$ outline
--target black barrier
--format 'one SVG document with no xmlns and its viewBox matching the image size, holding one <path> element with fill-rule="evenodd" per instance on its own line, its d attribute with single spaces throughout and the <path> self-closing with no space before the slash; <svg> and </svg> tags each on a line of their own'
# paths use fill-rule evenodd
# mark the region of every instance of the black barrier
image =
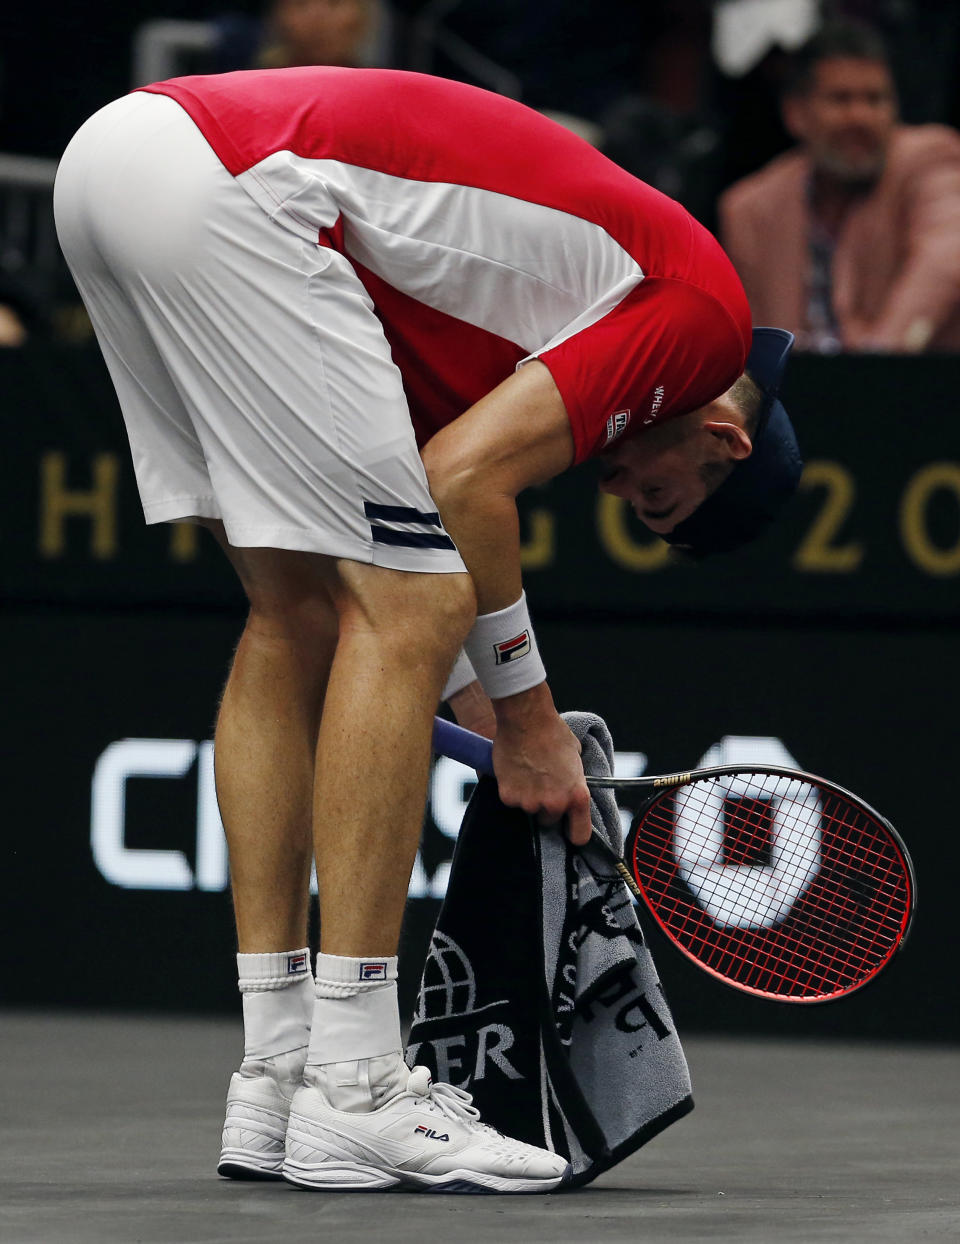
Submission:
<svg viewBox="0 0 960 1244">
<path fill-rule="evenodd" d="M 960 357 L 920 359 L 799 356 L 790 367 L 785 398 L 794 415 L 807 464 L 798 497 L 769 537 L 726 558 L 695 567 L 678 560 L 637 522 L 619 499 L 598 496 L 590 464 L 521 499 L 523 554 L 528 596 L 539 611 L 627 617 L 685 613 L 731 617 L 957 617 L 960 612 L 960 443 L 954 407 L 960 378 Z M 191 524 L 145 528 L 114 394 L 96 349 L 39 348 L 0 352 L 0 416 L 7 459 L 1 588 L 8 601 L 230 605 L 238 601 L 236 585 L 220 556 Z"/>
<path fill-rule="evenodd" d="M 911 945 L 880 981 L 849 1001 L 822 1008 L 777 1007 L 726 991 L 650 935 L 680 1027 L 957 1039 L 960 1021 L 949 1000 L 952 882 L 959 856 L 949 787 L 960 687 L 960 656 L 953 630 L 960 607 L 960 441 L 951 415 L 957 359 L 798 359 L 792 367 L 788 394 L 808 459 L 804 488 L 783 524 L 759 547 L 701 568 L 675 564 L 628 517 L 574 474 L 526 498 L 523 512 L 526 576 L 558 704 L 600 712 L 610 722 L 623 766 L 664 770 L 694 765 L 725 738 L 749 738 L 753 749 L 783 749 L 798 764 L 855 789 L 897 823 L 917 858 L 921 906 Z M 143 527 L 116 404 L 94 350 L 0 351 L 0 407 L 5 447 L 2 588 L 4 809 L 7 819 L 0 897 L 14 945 L 1 995 L 4 1002 L 237 1010 L 226 860 L 212 783 L 211 746 L 214 706 L 243 617 L 240 595 L 219 550 L 194 526 Z M 446 762 L 438 765 L 405 928 L 404 1002 L 409 1007 L 470 777 Z"/>
<path fill-rule="evenodd" d="M 210 747 L 213 707 L 241 620 L 222 616 L 43 611 L 0 619 L 8 703 L 18 708 L 5 716 L 5 856 L 1 900 L 15 947 L 4 972 L 4 1002 L 214 1009 L 237 1008 L 232 959 L 234 946 L 223 844 L 211 786 Z M 790 759 L 857 791 L 897 823 L 916 857 L 921 905 L 910 945 L 881 980 L 850 1000 L 822 1007 L 779 1006 L 736 994 L 706 977 L 652 935 L 658 964 L 680 1027 L 950 1039 L 960 1038 L 960 1018 L 951 1002 L 952 885 L 960 863 L 950 779 L 960 675 L 956 641 L 948 633 L 867 633 L 810 628 L 794 633 L 751 627 L 644 624 L 544 624 L 540 636 L 560 706 L 598 710 L 609 721 L 623 764 L 658 772 L 695 765 L 718 743 L 770 759 Z M 436 907 L 445 872 L 470 775 L 447 760 L 437 774 L 406 925 L 403 999 L 409 1007 Z"/>
</svg>

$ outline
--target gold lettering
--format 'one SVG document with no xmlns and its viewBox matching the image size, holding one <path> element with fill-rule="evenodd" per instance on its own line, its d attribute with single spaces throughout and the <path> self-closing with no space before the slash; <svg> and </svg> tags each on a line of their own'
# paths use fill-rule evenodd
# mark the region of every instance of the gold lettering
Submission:
<svg viewBox="0 0 960 1244">
<path fill-rule="evenodd" d="M 917 472 L 909 482 L 902 498 L 899 516 L 901 537 L 905 548 L 912 561 L 929 575 L 950 576 L 960 572 L 960 537 L 952 548 L 940 548 L 931 541 L 927 521 L 927 510 L 931 495 L 940 490 L 951 491 L 960 506 L 960 464 L 949 462 L 935 462 Z"/>
<path fill-rule="evenodd" d="M 628 510 L 626 502 L 621 498 L 602 493 L 598 499 L 596 519 L 599 537 L 602 546 L 614 562 L 631 571 L 648 572 L 659 570 L 668 562 L 670 551 L 668 545 L 653 535 L 650 541 L 640 542 L 635 539 L 628 523 Z"/>
<path fill-rule="evenodd" d="M 551 564 L 555 557 L 555 518 L 548 510 L 538 509 L 530 512 L 527 516 L 529 531 L 528 538 L 522 542 L 520 547 L 521 567 L 525 570 L 541 569 Z"/>
<path fill-rule="evenodd" d="M 851 473 L 839 463 L 830 461 L 814 461 L 807 464 L 802 475 L 800 486 L 805 490 L 822 486 L 826 491 L 824 503 L 793 557 L 794 568 L 803 572 L 826 573 L 851 573 L 861 565 L 864 554 L 862 543 L 852 541 L 842 545 L 835 542 L 842 526 L 852 511 L 855 498 L 855 481 Z"/>
<path fill-rule="evenodd" d="M 67 469 L 66 454 L 61 451 L 49 451 L 42 456 L 40 466 L 41 482 L 39 547 L 42 557 L 54 558 L 63 556 L 66 550 L 65 522 L 71 518 L 85 518 L 91 523 L 90 552 L 95 559 L 104 560 L 114 557 L 117 551 L 117 484 L 119 476 L 119 456 L 111 452 L 95 454 L 91 461 L 92 486 L 87 490 L 68 488 L 66 483 Z"/>
<path fill-rule="evenodd" d="M 169 549 L 170 557 L 173 561 L 183 563 L 195 561 L 199 549 L 198 534 L 199 528 L 198 524 L 187 522 L 177 522 L 172 525 Z"/>
</svg>

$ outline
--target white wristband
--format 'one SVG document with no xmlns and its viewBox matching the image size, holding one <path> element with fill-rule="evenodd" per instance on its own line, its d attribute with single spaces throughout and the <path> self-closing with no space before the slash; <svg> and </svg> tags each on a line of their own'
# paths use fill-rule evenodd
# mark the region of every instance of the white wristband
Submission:
<svg viewBox="0 0 960 1244">
<path fill-rule="evenodd" d="M 483 688 L 491 699 L 499 699 L 525 691 L 545 681 L 546 672 L 540 657 L 526 604 L 526 597 L 523 593 L 519 600 L 507 608 L 478 617 L 464 644 L 464 648 Z"/>
<path fill-rule="evenodd" d="M 458 655 L 443 691 L 441 698 L 446 702 L 454 695 L 476 680 L 477 676 L 466 652 L 461 649 Z"/>
</svg>

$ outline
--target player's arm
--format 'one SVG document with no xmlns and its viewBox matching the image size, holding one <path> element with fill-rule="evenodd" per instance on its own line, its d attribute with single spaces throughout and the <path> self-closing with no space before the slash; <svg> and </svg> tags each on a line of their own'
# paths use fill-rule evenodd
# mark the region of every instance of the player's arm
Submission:
<svg viewBox="0 0 960 1244">
<path fill-rule="evenodd" d="M 546 482 L 572 465 L 574 444 L 566 409 L 547 367 L 532 361 L 432 438 L 422 453 L 432 493 L 446 528 L 455 541 L 474 582 L 479 616 L 492 614 L 516 604 L 522 593 L 519 527 L 516 498 L 524 488 Z M 544 681 L 525 691 L 492 699 L 497 725 L 493 760 L 503 801 L 553 821 L 567 815 L 570 839 L 581 844 L 590 838 L 589 797 L 579 756 L 579 744 L 556 712 L 548 685 Z"/>
</svg>

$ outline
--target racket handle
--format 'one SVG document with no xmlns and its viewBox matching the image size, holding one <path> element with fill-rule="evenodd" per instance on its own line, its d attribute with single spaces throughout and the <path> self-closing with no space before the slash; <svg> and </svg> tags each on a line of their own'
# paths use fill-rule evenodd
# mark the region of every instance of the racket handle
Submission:
<svg viewBox="0 0 960 1244">
<path fill-rule="evenodd" d="M 458 761 L 484 774 L 493 774 L 492 743 L 489 739 L 441 718 L 435 716 L 433 729 L 432 744 L 435 753 Z"/>
</svg>

